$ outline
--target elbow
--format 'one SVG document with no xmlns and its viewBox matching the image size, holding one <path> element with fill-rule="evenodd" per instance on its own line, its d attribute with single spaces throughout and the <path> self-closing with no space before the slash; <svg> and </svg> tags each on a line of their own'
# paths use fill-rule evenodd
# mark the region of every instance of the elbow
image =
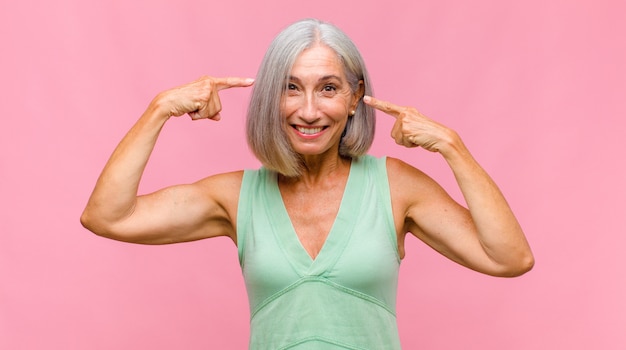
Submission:
<svg viewBox="0 0 626 350">
<path fill-rule="evenodd" d="M 526 257 L 525 256 L 523 260 L 522 258 L 522 263 L 520 264 L 521 268 L 519 269 L 520 273 L 517 276 L 522 275 L 532 270 L 535 264 L 535 259 L 532 253 L 529 252 Z"/>
<path fill-rule="evenodd" d="M 121 221 L 108 220 L 97 212 L 94 212 L 86 208 L 80 217 L 80 222 L 83 227 L 97 236 L 117 241 L 141 244 L 163 244 L 154 240 L 152 240 L 150 236 L 129 233 L 128 228 L 122 225 Z"/>
<path fill-rule="evenodd" d="M 532 253 L 528 252 L 528 253 L 516 259 L 516 261 L 503 267 L 496 274 L 496 276 L 501 277 L 518 277 L 530 271 L 534 267 L 535 261 L 534 257 Z"/>
<path fill-rule="evenodd" d="M 94 234 L 102 237 L 109 238 L 113 238 L 112 232 L 109 224 L 108 226 L 105 220 L 104 220 L 87 208 L 83 212 L 80 217 L 80 222 L 83 227 Z"/>
<path fill-rule="evenodd" d="M 85 209 L 82 213 L 80 217 L 80 222 L 83 227 L 88 230 L 92 232 L 93 232 L 93 220 L 89 213 L 87 209 Z"/>
<path fill-rule="evenodd" d="M 89 231 L 97 235 L 101 236 L 104 231 L 102 228 L 102 225 L 98 224 L 98 221 L 90 211 L 86 208 L 83 212 L 80 217 L 80 222 L 83 227 Z"/>
</svg>

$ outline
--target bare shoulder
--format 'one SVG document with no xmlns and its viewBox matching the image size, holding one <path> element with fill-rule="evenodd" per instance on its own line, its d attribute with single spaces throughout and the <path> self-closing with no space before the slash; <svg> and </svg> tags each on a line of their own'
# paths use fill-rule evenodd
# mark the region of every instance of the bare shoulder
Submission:
<svg viewBox="0 0 626 350">
<path fill-rule="evenodd" d="M 415 167 L 399 159 L 391 157 L 387 157 L 387 171 L 392 195 L 395 193 L 399 195 L 402 194 L 408 196 L 417 192 L 428 191 L 439 188 L 439 186 L 433 179 L 423 172 Z"/>
<path fill-rule="evenodd" d="M 186 239 L 190 240 L 220 236 L 228 236 L 236 242 L 236 219 L 239 196 L 244 171 L 233 171 L 209 176 L 189 185 L 184 185 L 182 190 L 176 198 L 179 202 L 186 203 L 184 212 L 180 212 L 179 216 L 183 217 L 188 216 L 186 222 L 177 224 L 186 227 Z M 198 228 L 194 230 L 194 222 L 198 222 Z"/>
<path fill-rule="evenodd" d="M 386 157 L 387 162 L 386 163 L 389 176 L 402 175 L 402 176 L 407 175 L 407 171 L 408 172 L 420 171 L 419 170 L 405 162 L 397 158 L 391 157 Z"/>
<path fill-rule="evenodd" d="M 404 222 L 408 224 L 416 223 L 421 220 L 423 215 L 430 215 L 434 207 L 449 205 L 451 203 L 451 199 L 446 192 L 438 183 L 425 173 L 413 166 L 399 159 L 388 157 L 387 164 L 388 176 L 392 202 L 394 209 Z M 407 229 L 414 231 L 415 227 Z"/>
<path fill-rule="evenodd" d="M 236 213 L 243 175 L 243 170 L 235 171 L 213 175 L 200 180 L 192 185 L 204 196 L 209 196 L 219 205 L 228 212 L 229 216 L 230 216 Z"/>
<path fill-rule="evenodd" d="M 194 184 L 200 187 L 209 187 L 218 186 L 216 187 L 225 186 L 223 190 L 227 192 L 240 189 L 241 183 L 243 176 L 244 170 L 239 170 L 237 171 L 229 172 L 212 175 L 202 179 L 198 181 Z"/>
</svg>

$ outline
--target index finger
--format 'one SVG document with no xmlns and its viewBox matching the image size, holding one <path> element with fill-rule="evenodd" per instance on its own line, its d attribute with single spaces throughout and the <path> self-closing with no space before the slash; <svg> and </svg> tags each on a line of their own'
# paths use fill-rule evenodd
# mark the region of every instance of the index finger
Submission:
<svg viewBox="0 0 626 350">
<path fill-rule="evenodd" d="M 215 79 L 217 90 L 222 90 L 234 87 L 246 87 L 251 86 L 254 82 L 254 78 L 229 77 L 224 78 L 217 78 Z"/>
<path fill-rule="evenodd" d="M 364 96 L 363 101 L 368 105 L 374 107 L 374 108 L 392 116 L 397 117 L 404 111 L 405 107 L 393 104 L 387 101 L 380 100 L 370 96 Z"/>
</svg>

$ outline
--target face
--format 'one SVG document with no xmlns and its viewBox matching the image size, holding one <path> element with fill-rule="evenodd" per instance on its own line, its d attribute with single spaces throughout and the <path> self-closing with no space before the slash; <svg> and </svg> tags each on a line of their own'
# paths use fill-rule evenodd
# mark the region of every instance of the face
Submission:
<svg viewBox="0 0 626 350">
<path fill-rule="evenodd" d="M 286 120 L 286 131 L 292 146 L 296 152 L 304 156 L 313 155 L 338 154 L 338 150 L 340 139 L 349 117 L 350 111 L 355 110 L 360 97 L 360 92 L 353 92 L 347 80 L 343 65 L 335 52 L 326 46 L 315 46 L 304 51 L 298 56 L 290 73 L 290 77 L 282 97 L 282 114 Z"/>
</svg>

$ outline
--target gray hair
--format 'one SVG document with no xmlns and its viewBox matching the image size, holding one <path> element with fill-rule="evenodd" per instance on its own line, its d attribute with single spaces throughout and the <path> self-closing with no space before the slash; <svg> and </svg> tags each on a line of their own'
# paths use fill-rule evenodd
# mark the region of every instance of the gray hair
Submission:
<svg viewBox="0 0 626 350">
<path fill-rule="evenodd" d="M 281 114 L 281 99 L 293 65 L 298 56 L 305 50 L 319 44 L 325 45 L 335 51 L 344 66 L 345 73 L 352 92 L 359 90 L 359 80 L 363 81 L 365 95 L 372 95 L 371 83 L 363 60 L 356 46 L 348 36 L 334 25 L 314 19 L 306 19 L 294 23 L 278 34 L 270 45 L 264 57 L 256 77 L 247 113 L 247 139 L 250 149 L 265 167 L 287 176 L 299 176 L 301 171 L 301 158 L 293 149 L 287 137 L 284 127 L 284 118 Z M 349 117 L 340 142 L 339 151 L 340 156 L 351 158 L 363 155 L 367 152 L 373 142 L 375 127 L 375 113 L 373 108 L 359 100 L 354 116 Z"/>
</svg>

